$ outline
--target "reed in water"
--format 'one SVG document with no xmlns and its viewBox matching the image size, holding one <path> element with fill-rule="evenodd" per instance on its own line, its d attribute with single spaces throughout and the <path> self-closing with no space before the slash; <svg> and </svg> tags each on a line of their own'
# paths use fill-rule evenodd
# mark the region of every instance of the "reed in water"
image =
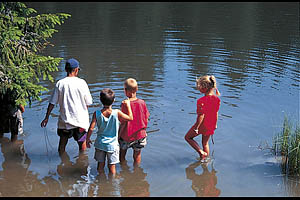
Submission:
<svg viewBox="0 0 300 200">
<path fill-rule="evenodd" d="M 274 138 L 273 136 L 273 148 L 275 155 L 279 155 L 282 156 L 282 162 L 281 166 L 282 170 L 282 173 L 287 175 L 290 176 L 294 176 L 292 175 L 299 176 L 300 174 L 300 129 L 299 122 L 296 126 L 294 130 L 291 121 L 287 118 L 289 117 L 285 116 L 282 129 Z"/>
</svg>

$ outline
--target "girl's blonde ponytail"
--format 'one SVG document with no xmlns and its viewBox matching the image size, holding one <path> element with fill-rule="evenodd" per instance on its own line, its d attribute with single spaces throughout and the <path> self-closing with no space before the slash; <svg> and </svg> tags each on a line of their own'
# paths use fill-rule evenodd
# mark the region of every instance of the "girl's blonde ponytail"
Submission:
<svg viewBox="0 0 300 200">
<path fill-rule="evenodd" d="M 216 95 L 219 96 L 221 95 L 218 89 L 217 90 L 217 85 L 215 76 L 211 75 L 209 78 L 211 82 L 213 87 L 211 88 L 214 88 L 216 92 Z"/>
</svg>

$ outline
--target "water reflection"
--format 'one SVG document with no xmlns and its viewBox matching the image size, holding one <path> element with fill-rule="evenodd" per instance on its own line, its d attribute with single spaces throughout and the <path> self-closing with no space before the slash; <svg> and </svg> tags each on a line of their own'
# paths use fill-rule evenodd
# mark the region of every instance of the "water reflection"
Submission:
<svg viewBox="0 0 300 200">
<path fill-rule="evenodd" d="M 86 176 L 88 173 L 88 168 L 89 164 L 88 160 L 88 156 L 85 152 L 83 153 L 79 153 L 79 155 L 75 161 L 75 163 L 71 162 L 69 156 L 66 152 L 61 155 L 60 154 L 61 162 L 57 167 L 57 172 L 59 176 L 59 180 L 62 194 L 63 194 L 67 196 L 82 196 L 80 197 L 88 196 L 88 186 L 82 178 L 82 176 Z"/>
<path fill-rule="evenodd" d="M 197 162 L 190 164 L 186 169 L 186 178 L 192 181 L 192 186 L 191 186 L 197 197 L 218 197 L 221 193 L 220 189 L 216 188 L 217 180 L 216 171 L 213 166 L 213 163 L 211 163 L 211 171 L 208 170 L 208 163 L 202 163 L 201 161 L 197 161 Z M 195 169 L 201 165 L 202 169 L 202 174 L 197 174 Z"/>
<path fill-rule="evenodd" d="M 224 104 L 237 108 L 241 99 L 243 91 L 253 83 L 258 87 L 270 87 L 277 90 L 285 83 L 284 79 L 294 80 L 285 85 L 294 88 L 299 86 L 299 73 L 298 60 L 299 48 L 297 22 L 298 12 L 292 3 L 281 4 L 251 3 L 179 3 L 175 4 L 163 3 L 91 3 L 76 3 L 71 6 L 67 3 L 51 3 L 47 4 L 31 3 L 38 11 L 43 12 L 47 11 L 72 13 L 72 16 L 55 36 L 55 42 L 59 46 L 53 48 L 51 54 L 64 57 L 74 56 L 78 58 L 84 69 L 81 74 L 87 81 L 93 90 L 105 87 L 111 87 L 118 93 L 122 88 L 122 83 L 126 77 L 134 77 L 139 81 L 144 81 L 145 86 L 140 87 L 141 97 L 152 102 L 163 94 L 153 92 L 157 88 L 165 87 L 164 82 L 169 73 L 181 74 L 186 70 L 188 79 L 183 81 L 193 85 L 195 76 L 206 74 L 214 74 L 218 80 L 222 80 L 222 91 L 231 95 L 224 96 Z M 281 15 L 273 15 L 265 14 L 276 8 Z M 82 18 L 82 11 L 87 11 L 88 15 Z M 55 73 L 55 78 L 59 79 L 62 73 Z M 74 28 L 79 26 L 82 28 L 74 33 Z M 91 93 L 97 100 L 97 93 Z M 63 69 L 63 61 L 59 68 Z M 269 5 L 273 9 L 267 9 Z M 51 85 L 46 85 L 48 89 Z"/>
<path fill-rule="evenodd" d="M 1 151 L 3 155 L 4 160 L 2 164 L 3 171 L 0 171 L 0 196 L 7 197 L 12 197 L 35 196 L 61 196 L 62 193 L 60 183 L 55 178 L 52 174 L 41 179 L 39 178 L 39 174 L 33 172 L 29 170 L 31 160 L 25 151 L 23 140 L 17 140 L 15 144 L 11 143 L 9 139 L 5 137 L 0 139 Z"/>
<path fill-rule="evenodd" d="M 290 196 L 295 197 L 299 197 L 300 195 L 300 181 L 299 177 L 290 177 L 284 176 L 283 180 L 285 184 L 284 184 L 286 188 L 286 190 L 289 194 Z"/>
<path fill-rule="evenodd" d="M 89 191 L 89 196 L 108 197 L 149 197 L 150 195 L 149 188 L 150 186 L 146 179 L 147 174 L 143 170 L 140 166 L 134 165 L 133 169 L 131 170 L 126 161 L 120 165 L 120 172 L 114 175 L 112 175 L 103 173 L 98 175 L 95 180 L 91 185 Z"/>
<path fill-rule="evenodd" d="M 0 196 L 24 196 L 29 190 L 30 192 L 32 188 L 31 181 L 28 175 L 28 169 L 31 161 L 25 152 L 23 140 L 18 140 L 13 143 L 6 137 L 0 138 L 1 150 L 4 160 L 2 163 L 2 171 L 0 171 Z"/>
<path fill-rule="evenodd" d="M 150 112 L 149 130 L 160 130 L 149 141 L 149 152 L 159 152 L 162 159 L 167 161 L 172 151 L 174 160 L 180 158 L 181 152 L 189 151 L 188 146 L 179 149 L 177 145 L 170 146 L 169 151 L 165 151 L 166 140 L 180 145 L 184 133 L 174 133 L 174 137 L 170 138 L 171 129 L 175 127 L 183 130 L 190 126 L 191 120 L 195 114 L 195 102 L 200 93 L 195 88 L 195 77 L 205 74 L 214 74 L 217 79 L 219 88 L 222 94 L 220 115 L 219 134 L 215 139 L 220 141 L 216 147 L 216 159 L 224 159 L 225 164 L 220 173 L 244 175 L 242 170 L 235 170 L 233 159 L 241 162 L 245 159 L 250 159 L 255 153 L 249 153 L 248 146 L 273 137 L 274 129 L 273 124 L 277 125 L 282 113 L 295 113 L 299 108 L 299 48 L 299 2 L 281 3 L 265 3 L 251 2 L 247 3 L 197 2 L 193 3 L 155 2 L 136 3 L 104 2 L 43 2 L 27 2 L 40 13 L 51 13 L 60 12 L 69 13 L 73 16 L 65 22 L 51 40 L 55 46 L 46 50 L 44 55 L 78 58 L 83 69 L 78 76 L 86 80 L 89 85 L 94 101 L 89 110 L 90 115 L 100 105 L 99 90 L 105 87 L 110 87 L 116 91 L 116 100 L 115 105 L 119 105 L 124 97 L 123 82 L 128 76 L 138 79 L 140 98 L 145 99 Z M 68 184 L 66 175 L 74 163 L 67 161 L 61 165 L 70 167 L 58 177 L 54 174 L 40 180 L 32 176 L 36 193 L 60 196 L 85 195 L 89 182 L 83 172 L 71 177 Z M 113 179 L 100 177 L 89 186 L 88 196 L 103 196 L 128 196 L 135 194 L 129 186 L 135 183 L 126 178 L 135 172 L 122 172 L 123 176 Z M 54 84 L 42 81 L 41 84 L 50 90 L 42 95 L 43 102 L 34 102 L 32 107 L 25 112 L 24 124 L 27 132 L 32 134 L 25 139 L 33 143 L 40 141 L 36 130 L 35 121 L 42 118 L 39 112 L 45 108 Z M 183 183 L 176 180 L 169 185 L 170 190 L 161 192 L 161 188 L 154 188 L 162 182 L 156 166 L 152 167 L 151 157 L 145 157 L 144 162 L 151 177 L 148 184 L 145 178 L 141 178 L 145 191 L 143 196 L 147 196 L 151 184 L 151 196 L 158 194 L 172 196 Z M 282 195 L 282 191 L 278 189 L 276 183 L 265 184 L 265 180 L 260 178 L 261 190 L 252 189 L 253 184 L 249 180 L 243 189 L 251 196 Z M 222 193 L 227 194 L 226 188 L 230 187 L 230 195 L 235 195 L 242 189 L 234 184 L 228 184 L 219 183 Z M 59 72 L 52 73 L 56 81 L 65 75 L 63 61 L 59 67 Z M 163 173 L 168 177 L 173 176 L 180 177 L 181 171 L 169 170 Z M 53 125 L 57 119 L 58 108 L 53 114 Z M 182 195 L 189 194 L 189 190 L 182 189 Z M 239 151 L 232 151 L 232 146 L 238 147 Z M 81 187 L 84 192 L 79 193 L 76 189 Z M 39 174 L 39 169 L 34 168 L 34 173 Z M 34 161 L 33 153 L 28 156 Z M 299 119 L 299 112 L 294 117 Z M 141 177 L 147 176 L 141 172 Z M 237 140 L 226 139 L 233 137 Z M 185 167 L 189 163 L 182 163 Z M 227 152 L 225 157 L 223 152 Z"/>
<path fill-rule="evenodd" d="M 133 165 L 133 170 L 131 171 L 126 161 L 120 165 L 121 167 L 120 175 L 121 177 L 120 188 L 121 196 L 124 197 L 149 197 L 150 195 L 149 188 L 150 186 L 146 179 L 147 173 L 144 172 L 142 168 L 138 165 Z"/>
<path fill-rule="evenodd" d="M 120 187 L 119 185 L 120 181 L 120 177 L 117 175 L 108 175 L 108 177 L 105 173 L 101 173 L 96 177 L 95 184 L 93 184 L 94 191 L 96 191 L 94 196 L 103 197 L 120 197 Z"/>
</svg>

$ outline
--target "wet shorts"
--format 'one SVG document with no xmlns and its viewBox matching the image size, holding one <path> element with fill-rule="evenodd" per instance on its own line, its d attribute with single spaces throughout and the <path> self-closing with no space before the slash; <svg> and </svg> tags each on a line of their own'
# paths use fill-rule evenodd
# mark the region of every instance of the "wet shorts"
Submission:
<svg viewBox="0 0 300 200">
<path fill-rule="evenodd" d="M 126 150 L 124 149 L 132 148 L 136 151 L 139 151 L 146 146 L 147 142 L 146 137 L 143 138 L 138 140 L 137 140 L 129 142 L 125 141 L 121 138 L 119 140 L 119 144 L 121 149 Z"/>
<path fill-rule="evenodd" d="M 95 149 L 94 159 L 98 162 L 105 162 L 106 156 L 107 158 L 108 164 L 115 164 L 119 163 L 119 149 L 118 149 L 111 153 L 110 152 L 106 152 L 102 150 L 100 150 L 96 148 Z"/>
<path fill-rule="evenodd" d="M 78 142 L 84 142 L 86 138 L 87 134 L 87 133 L 84 129 L 77 127 L 79 128 L 68 129 L 70 130 L 64 129 L 57 129 L 57 134 L 61 137 L 66 137 L 70 138 L 72 137 Z"/>
</svg>

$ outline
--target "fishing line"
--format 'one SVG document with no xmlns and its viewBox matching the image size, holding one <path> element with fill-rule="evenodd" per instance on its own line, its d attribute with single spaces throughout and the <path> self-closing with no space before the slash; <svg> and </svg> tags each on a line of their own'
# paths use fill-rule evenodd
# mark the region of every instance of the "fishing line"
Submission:
<svg viewBox="0 0 300 200">
<path fill-rule="evenodd" d="M 47 131 L 47 130 L 44 126 L 44 136 L 46 148 L 46 155 L 48 159 L 47 159 L 49 171 L 50 174 L 51 172 L 51 166 L 50 164 L 51 160 L 51 156 L 49 156 L 49 150 L 48 145 L 51 149 L 50 153 L 51 152 L 52 152 L 54 148 L 53 147 L 50 142 Z"/>
<path fill-rule="evenodd" d="M 151 133 L 159 131 L 161 129 L 154 129 L 156 130 L 151 130 L 147 131 L 147 133 Z"/>
<path fill-rule="evenodd" d="M 49 153 L 48 144 L 50 147 L 52 151 L 54 149 L 50 142 L 48 135 L 47 130 L 48 129 L 44 128 L 44 136 L 46 147 L 46 152 L 48 157 L 49 157 Z"/>
</svg>

